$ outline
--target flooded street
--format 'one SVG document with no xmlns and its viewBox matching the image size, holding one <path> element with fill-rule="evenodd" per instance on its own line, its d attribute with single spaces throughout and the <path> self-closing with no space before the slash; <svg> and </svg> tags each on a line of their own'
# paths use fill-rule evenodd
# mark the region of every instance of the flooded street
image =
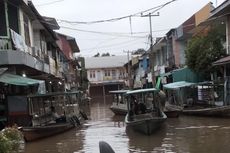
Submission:
<svg viewBox="0 0 230 153">
<path fill-rule="evenodd" d="M 105 141 L 109 143 L 115 151 L 117 153 L 137 153 L 141 152 L 166 153 L 204 153 L 206 152 L 211 153 L 222 152 L 224 153 L 229 152 L 230 148 L 229 142 L 230 136 L 230 124 L 229 119 L 211 118 L 180 116 L 179 118 L 169 119 L 168 118 L 162 129 L 150 136 L 143 135 L 126 128 L 123 116 L 114 116 L 109 107 L 111 103 L 108 102 L 104 103 L 103 100 L 99 102 L 92 101 L 90 108 L 90 116 L 91 120 L 87 121 L 80 129 L 74 129 L 58 135 L 45 139 L 26 144 L 24 153 L 95 153 L 99 153 L 99 141 Z"/>
</svg>

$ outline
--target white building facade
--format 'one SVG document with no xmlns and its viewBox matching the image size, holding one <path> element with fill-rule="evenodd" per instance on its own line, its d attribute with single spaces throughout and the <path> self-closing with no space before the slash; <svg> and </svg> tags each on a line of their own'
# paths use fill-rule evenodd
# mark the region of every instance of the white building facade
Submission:
<svg viewBox="0 0 230 153">
<path fill-rule="evenodd" d="M 85 67 L 87 71 L 87 77 L 90 83 L 89 91 L 91 96 L 93 95 L 96 96 L 101 96 L 106 94 L 111 90 L 117 90 L 124 87 L 125 86 L 125 82 L 127 78 L 127 74 L 126 70 L 124 66 L 127 62 L 127 56 L 107 56 L 105 57 L 96 57 L 86 58 L 85 61 Z"/>
</svg>

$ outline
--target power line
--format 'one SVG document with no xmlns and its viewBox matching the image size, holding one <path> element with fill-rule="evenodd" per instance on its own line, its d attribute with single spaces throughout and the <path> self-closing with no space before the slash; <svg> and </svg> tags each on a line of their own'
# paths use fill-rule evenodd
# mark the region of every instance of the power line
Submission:
<svg viewBox="0 0 230 153">
<path fill-rule="evenodd" d="M 67 23 L 72 24 L 92 24 L 101 23 L 108 22 L 112 22 L 120 20 L 127 18 L 135 17 L 136 16 L 140 17 L 143 14 L 147 12 L 153 11 L 150 13 L 153 13 L 159 10 L 175 1 L 178 1 L 176 0 L 172 0 L 170 1 L 165 3 L 149 9 L 143 11 L 128 15 L 120 17 L 108 19 L 103 20 L 91 21 L 86 22 L 82 21 L 71 21 L 59 19 L 57 19 L 58 21 Z"/>
<path fill-rule="evenodd" d="M 39 7 L 42 6 L 50 5 L 56 3 L 64 1 L 65 0 L 58 0 L 54 1 L 41 4 L 35 5 Z"/>
<path fill-rule="evenodd" d="M 108 35 L 112 36 L 110 35 L 115 36 L 123 37 L 138 38 L 144 38 L 147 36 L 137 36 L 127 35 L 116 33 L 105 32 L 93 31 L 80 29 L 63 26 L 59 26 L 62 28 L 72 30 L 83 32 L 92 33 L 97 34 Z"/>
</svg>

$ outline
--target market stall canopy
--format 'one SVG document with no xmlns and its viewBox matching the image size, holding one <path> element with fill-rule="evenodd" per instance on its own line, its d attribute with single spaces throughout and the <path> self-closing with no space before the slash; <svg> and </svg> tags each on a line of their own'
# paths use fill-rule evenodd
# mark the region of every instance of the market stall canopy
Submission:
<svg viewBox="0 0 230 153">
<path fill-rule="evenodd" d="M 169 89 L 173 90 L 178 89 L 184 87 L 188 87 L 196 84 L 194 83 L 183 81 L 178 81 L 180 82 L 175 82 L 163 85 L 164 89 Z"/>
<path fill-rule="evenodd" d="M 22 86 L 26 86 L 38 84 L 43 80 L 38 80 L 24 77 L 17 75 L 8 73 L 4 73 L 0 75 L 0 82 L 9 84 Z"/>
</svg>

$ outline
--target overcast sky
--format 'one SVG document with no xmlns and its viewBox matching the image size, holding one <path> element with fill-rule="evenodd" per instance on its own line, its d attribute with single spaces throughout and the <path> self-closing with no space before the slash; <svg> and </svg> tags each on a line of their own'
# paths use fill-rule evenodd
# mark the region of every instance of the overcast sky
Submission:
<svg viewBox="0 0 230 153">
<path fill-rule="evenodd" d="M 127 18 L 112 22 L 105 22 L 93 24 L 84 24 L 68 23 L 69 21 L 78 22 L 85 22 L 103 20 L 131 15 L 161 5 L 172 0 L 45 0 L 32 0 L 35 6 L 41 15 L 56 18 L 61 28 L 58 32 L 74 37 L 76 40 L 80 49 L 81 55 L 89 58 L 99 52 L 100 54 L 109 52 L 110 54 L 119 55 L 125 54 L 124 51 L 133 51 L 142 48 L 148 50 L 150 43 L 148 37 L 150 32 L 149 23 L 149 18 L 137 16 L 138 17 L 132 17 L 130 23 L 130 18 Z M 152 24 L 153 38 L 163 36 L 172 28 L 178 27 L 181 24 L 199 10 L 209 2 L 209 0 L 177 0 L 159 10 L 159 16 L 152 17 Z M 225 0 L 211 0 L 211 1 L 215 7 L 221 4 Z M 66 23 L 62 20 L 68 21 Z"/>
</svg>

